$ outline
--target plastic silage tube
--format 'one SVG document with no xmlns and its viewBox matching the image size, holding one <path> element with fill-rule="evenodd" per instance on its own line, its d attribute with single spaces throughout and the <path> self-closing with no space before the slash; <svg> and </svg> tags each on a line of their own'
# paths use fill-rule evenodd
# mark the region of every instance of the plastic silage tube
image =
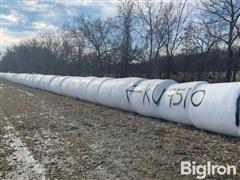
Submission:
<svg viewBox="0 0 240 180">
<path fill-rule="evenodd" d="M 80 92 L 81 90 L 81 88 L 82 80 L 85 78 L 81 77 L 72 77 L 63 82 L 62 87 L 60 88 L 64 88 L 64 94 L 68 96 L 74 97 L 76 98 Z M 61 91 L 63 91 L 62 89 Z"/>
<path fill-rule="evenodd" d="M 34 76 L 32 74 L 28 74 L 25 79 L 25 84 L 26 86 L 30 86 L 31 82 L 31 78 Z"/>
<path fill-rule="evenodd" d="M 60 94 L 60 88 L 62 81 L 67 77 L 63 76 L 57 76 L 56 78 L 52 79 L 51 84 L 50 82 L 49 89 L 50 91 L 55 93 Z"/>
<path fill-rule="evenodd" d="M 132 110 L 129 102 L 129 97 L 130 97 L 133 90 L 137 85 L 146 79 L 134 77 L 130 77 L 132 78 L 124 78 L 117 80 L 117 82 L 114 86 L 112 90 L 112 97 L 113 107 L 115 107 L 129 111 L 131 111 Z"/>
<path fill-rule="evenodd" d="M 14 81 L 15 77 L 16 79 L 16 74 L 14 73 L 10 74 L 9 73 L 7 77 L 8 79 L 6 80 L 13 81 Z"/>
<path fill-rule="evenodd" d="M 60 87 L 59 86 L 60 90 L 59 88 L 59 94 L 63 95 L 70 96 L 67 92 L 68 92 L 68 85 L 72 79 L 72 78 L 76 78 L 77 77 L 66 76 L 62 81 Z"/>
<path fill-rule="evenodd" d="M 27 86 L 31 87 L 31 83 L 32 79 L 34 76 L 35 75 L 31 74 L 27 76 L 29 77 L 26 79 L 26 86 Z"/>
<path fill-rule="evenodd" d="M 17 80 L 18 74 L 14 74 L 16 73 L 9 75 L 9 80 L 15 83 L 17 82 Z"/>
<path fill-rule="evenodd" d="M 49 87 L 52 80 L 53 79 L 57 77 L 58 76 L 52 75 L 45 75 L 44 78 L 42 78 L 40 87 L 41 89 L 49 91 Z"/>
<path fill-rule="evenodd" d="M 70 78 L 70 76 L 61 76 L 61 77 L 56 79 L 55 83 L 57 83 L 57 86 L 56 93 L 62 95 L 63 84 L 66 80 Z"/>
<path fill-rule="evenodd" d="M 190 109 L 189 111 L 191 120 L 195 127 L 213 132 L 225 134 L 235 136 L 240 136 L 239 116 L 240 112 L 240 83 L 217 83 L 215 84 L 204 84 L 196 88 L 194 94 L 193 92 L 190 105 Z"/>
<path fill-rule="evenodd" d="M 113 88 L 117 83 L 119 79 L 109 79 L 105 81 L 104 81 L 100 87 L 98 93 L 98 100 L 100 104 L 113 107 L 114 106 L 112 98 L 112 92 Z"/>
<path fill-rule="evenodd" d="M 86 88 L 87 90 L 88 85 L 96 79 L 97 79 L 99 78 L 95 77 L 89 76 L 91 77 L 84 77 L 81 83 L 80 89 L 76 97 L 80 99 L 88 101 L 87 100 L 87 93 Z"/>
<path fill-rule="evenodd" d="M 35 78 L 39 77 L 38 76 L 38 74 L 33 74 L 33 75 L 30 80 L 29 82 L 29 86 L 34 88 L 35 87 L 34 84 L 35 86 L 34 82 Z"/>
<path fill-rule="evenodd" d="M 21 82 L 20 83 L 27 86 L 28 82 L 29 77 L 30 78 L 29 74 L 24 74 L 21 79 Z"/>
<path fill-rule="evenodd" d="M 172 80 L 164 80 L 154 79 L 152 80 L 146 80 L 141 82 L 134 88 L 131 91 L 131 93 L 128 93 L 130 106 L 133 111 L 147 116 L 155 117 L 159 118 L 159 114 L 158 112 L 160 107 L 160 103 L 162 96 L 166 90 L 171 84 L 175 84 L 176 82 Z M 129 89 L 130 88 L 131 89 L 131 87 L 127 88 Z"/>
<path fill-rule="evenodd" d="M 27 74 L 24 76 L 23 77 L 22 81 L 23 85 L 27 86 L 30 76 L 31 75 Z"/>
<path fill-rule="evenodd" d="M 129 111 L 133 111 L 145 115 L 186 124 L 194 125 L 195 127 L 213 132 L 240 137 L 240 83 L 225 83 L 209 84 L 206 82 L 177 83 L 172 80 L 158 80 L 160 79 L 149 80 L 135 77 L 118 79 L 89 77 L 67 77 L 51 75 L 27 74 L 4 73 L 0 73 L 0 77 L 10 81 L 32 87 L 39 88 L 61 94 L 74 97 L 85 100 L 123 109 Z"/>
<path fill-rule="evenodd" d="M 158 111 L 159 117 L 160 117 L 167 120 L 185 124 L 192 125 L 193 124 L 189 116 L 189 110 L 191 99 L 192 94 L 198 86 L 202 85 L 203 84 L 209 84 L 206 82 L 201 81 L 197 82 L 179 83 L 178 83 L 170 85 L 166 90 L 162 96 L 159 107 Z"/>
<path fill-rule="evenodd" d="M 33 87 L 36 88 L 40 88 L 41 80 L 43 77 L 44 79 L 44 75 L 39 74 L 39 75 L 36 76 L 38 77 L 34 78 L 33 83 Z"/>
<path fill-rule="evenodd" d="M 100 87 L 101 89 L 101 85 L 106 81 L 110 79 L 113 79 L 111 78 L 106 77 L 102 78 L 97 78 L 92 81 L 89 83 L 88 84 L 85 91 L 86 91 L 86 100 L 91 102 L 98 103 L 99 103 L 99 96 L 98 98 Z"/>
</svg>

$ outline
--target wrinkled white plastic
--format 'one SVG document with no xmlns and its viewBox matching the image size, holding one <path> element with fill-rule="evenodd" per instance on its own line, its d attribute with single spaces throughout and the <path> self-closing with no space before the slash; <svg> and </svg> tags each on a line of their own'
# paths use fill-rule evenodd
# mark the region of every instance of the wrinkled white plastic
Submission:
<svg viewBox="0 0 240 180">
<path fill-rule="evenodd" d="M 240 137 L 240 131 L 239 123 L 240 116 L 240 83 L 226 83 L 210 84 L 204 81 L 184 83 L 178 83 L 172 80 L 166 80 L 154 79 L 150 80 L 136 77 L 122 78 L 117 79 L 105 77 L 104 78 L 90 77 L 79 77 L 33 74 L 0 73 L 0 78 L 3 78 L 9 81 L 40 89 L 45 90 L 59 94 L 73 97 L 88 101 L 135 112 L 148 116 L 165 119 L 166 120 L 192 125 L 198 128 L 210 131 Z"/>
<path fill-rule="evenodd" d="M 95 79 L 97 78 L 95 77 L 89 77 L 83 78 L 82 76 L 80 83 L 79 82 L 78 86 L 75 86 L 72 81 L 70 84 L 69 89 L 70 91 L 73 85 L 75 87 L 74 91 L 76 92 L 74 96 L 78 98 L 83 100 L 87 100 L 86 95 L 86 89 L 89 84 Z"/>
<path fill-rule="evenodd" d="M 164 80 L 155 79 L 151 80 L 146 80 L 139 83 L 133 90 L 133 92 L 129 93 L 128 92 L 130 105 L 133 111 L 147 116 L 156 117 L 160 117 L 159 111 L 160 107 L 160 101 L 163 95 L 166 90 L 171 84 L 175 84 L 176 82 L 172 80 Z"/>
<path fill-rule="evenodd" d="M 71 83 L 72 79 L 76 78 L 74 77 L 67 76 L 62 80 L 61 85 L 59 90 L 59 94 L 69 96 L 71 96 L 69 92 L 68 93 L 69 86 L 68 88 L 70 81 Z"/>
<path fill-rule="evenodd" d="M 130 106 L 129 99 L 129 95 L 130 97 L 132 93 L 131 90 L 140 83 L 140 82 L 146 80 L 142 78 L 133 77 L 129 77 L 131 78 L 127 78 L 117 79 L 117 80 L 116 84 L 113 86 L 112 91 L 112 97 L 113 107 L 120 108 L 125 110 L 132 111 L 131 104 Z"/>
<path fill-rule="evenodd" d="M 37 75 L 36 79 L 35 77 L 33 81 L 32 87 L 36 88 L 40 88 L 41 81 L 44 77 L 44 75 Z"/>
<path fill-rule="evenodd" d="M 94 79 L 86 86 L 85 93 L 86 98 L 84 99 L 89 101 L 91 102 L 98 103 L 99 103 L 99 90 L 104 82 L 112 78 L 97 78 L 95 79 Z"/>
<path fill-rule="evenodd" d="M 162 97 L 160 104 L 160 108 L 158 109 L 159 113 L 158 114 L 164 119 L 190 125 L 192 125 L 191 118 L 190 120 L 189 113 L 189 106 L 192 92 L 200 85 L 208 82 L 204 82 L 200 81 L 200 82 L 176 83 L 171 85 L 170 85 L 165 92 Z"/>
<path fill-rule="evenodd" d="M 46 90 L 50 91 L 50 84 L 54 78 L 58 77 L 54 75 L 45 75 L 41 80 L 40 88 L 44 90 Z"/>
<path fill-rule="evenodd" d="M 98 94 L 98 101 L 99 103 L 104 105 L 113 107 L 114 105 L 112 100 L 113 98 L 112 93 L 113 87 L 117 84 L 118 80 L 119 79 L 107 79 L 107 80 L 103 82 L 99 89 Z"/>
<path fill-rule="evenodd" d="M 49 86 L 49 91 L 54 92 L 58 94 L 61 94 L 61 90 L 62 82 L 63 81 L 67 78 L 64 76 L 59 76 L 55 77 L 55 78 L 51 80 L 51 82 Z"/>
<path fill-rule="evenodd" d="M 217 83 L 215 84 L 204 84 L 196 88 L 194 93 L 192 96 L 192 101 L 190 104 L 190 108 L 189 112 L 194 126 L 198 128 L 218 133 L 222 133 L 234 136 L 240 136 L 240 127 L 236 125 L 236 119 L 240 117 L 236 117 L 237 109 L 237 101 L 240 95 L 240 90 L 239 83 Z"/>
</svg>

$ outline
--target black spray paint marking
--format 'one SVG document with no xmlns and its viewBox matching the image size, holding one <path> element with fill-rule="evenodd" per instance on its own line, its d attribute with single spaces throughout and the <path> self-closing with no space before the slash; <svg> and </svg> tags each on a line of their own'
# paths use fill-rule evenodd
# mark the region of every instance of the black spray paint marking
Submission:
<svg viewBox="0 0 240 180">
<path fill-rule="evenodd" d="M 150 103 L 149 94 L 148 93 L 151 88 L 150 87 L 150 83 L 149 83 L 144 93 L 143 98 L 143 105 L 145 101 L 145 97 L 147 97 L 148 103 Z"/>
<path fill-rule="evenodd" d="M 157 88 L 160 84 L 158 84 L 154 89 L 152 95 L 152 99 L 155 104 L 158 105 L 160 104 L 160 101 L 162 97 L 166 90 L 165 88 L 157 100 L 155 100 L 154 95 L 155 92 Z"/>
<path fill-rule="evenodd" d="M 172 101 L 173 97 L 177 90 L 178 89 L 173 89 L 169 91 L 172 92 L 168 95 L 170 98 L 170 103 L 169 101 L 170 105 L 169 103 L 170 107 L 172 107 Z M 173 92 L 174 90 L 174 94 Z"/>
<path fill-rule="evenodd" d="M 181 91 L 185 91 L 185 89 L 179 89 L 176 91 L 176 95 L 179 96 L 180 96 L 180 100 L 177 102 L 173 102 L 173 106 L 177 106 L 177 105 L 181 104 L 183 97 L 183 93 L 182 95 Z"/>
<path fill-rule="evenodd" d="M 186 108 L 186 103 L 188 95 L 192 89 L 193 88 L 189 88 L 185 98 L 184 101 L 184 108 Z"/>
<path fill-rule="evenodd" d="M 236 122 L 235 122 L 237 127 L 239 127 L 240 123 L 239 110 L 240 112 L 240 96 L 239 96 L 236 103 L 237 103 L 236 106 Z"/>
<path fill-rule="evenodd" d="M 126 89 L 126 93 L 128 102 L 130 102 L 130 100 L 129 95 L 134 92 L 140 93 L 143 91 L 134 91 L 134 90 L 137 86 L 139 84 L 135 84 Z"/>
<path fill-rule="evenodd" d="M 199 90 L 195 92 L 194 92 L 191 97 L 191 101 L 193 105 L 193 106 L 198 107 L 200 104 L 201 106 L 202 101 L 203 102 L 205 95 L 205 90 Z M 198 93 L 203 93 L 203 95 L 200 101 L 198 102 L 200 103 L 197 103 L 193 102 L 193 97 Z"/>
</svg>

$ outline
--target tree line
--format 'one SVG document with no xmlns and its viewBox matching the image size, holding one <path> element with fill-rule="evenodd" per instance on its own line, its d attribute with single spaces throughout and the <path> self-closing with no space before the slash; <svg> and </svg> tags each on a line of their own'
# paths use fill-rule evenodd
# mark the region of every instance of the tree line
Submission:
<svg viewBox="0 0 240 180">
<path fill-rule="evenodd" d="M 43 32 L 34 38 L 23 41 L 8 48 L 4 54 L 1 61 L 0 71 L 5 71 L 34 73 L 68 75 L 78 75 L 85 76 L 89 75 L 100 76 L 111 76 L 115 77 L 138 76 L 152 78 L 171 78 L 180 81 L 202 80 L 217 81 L 236 81 L 238 69 L 239 71 L 240 49 L 240 0 L 200 0 L 193 3 L 186 0 L 180 1 L 170 1 L 148 0 L 143 1 L 123 0 L 117 4 L 117 16 L 106 19 L 100 17 L 88 16 L 82 14 L 69 21 L 66 21 L 60 29 L 55 32 Z"/>
</svg>

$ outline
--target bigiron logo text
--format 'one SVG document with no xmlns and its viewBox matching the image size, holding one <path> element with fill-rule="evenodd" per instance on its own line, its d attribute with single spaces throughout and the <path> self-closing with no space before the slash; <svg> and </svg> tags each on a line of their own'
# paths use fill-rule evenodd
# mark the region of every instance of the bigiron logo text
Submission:
<svg viewBox="0 0 240 180">
<path fill-rule="evenodd" d="M 212 175 L 221 175 L 219 176 L 228 175 L 236 175 L 237 171 L 236 166 L 230 165 L 221 165 L 211 164 L 211 162 L 207 162 L 207 164 L 203 165 L 198 164 L 197 165 L 195 161 L 189 162 L 191 161 L 182 161 L 181 164 L 181 175 L 195 175 L 197 179 L 203 179 L 207 177 L 205 176 Z"/>
</svg>

